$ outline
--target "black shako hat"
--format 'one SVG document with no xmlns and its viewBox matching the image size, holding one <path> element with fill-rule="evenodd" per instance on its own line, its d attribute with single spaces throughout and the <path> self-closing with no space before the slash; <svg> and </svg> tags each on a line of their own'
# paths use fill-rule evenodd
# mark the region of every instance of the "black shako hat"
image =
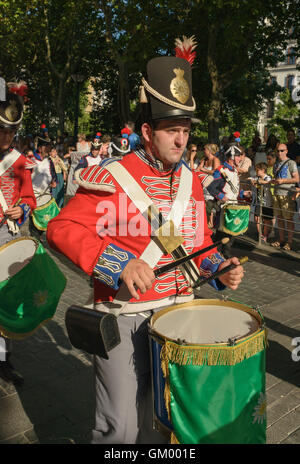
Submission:
<svg viewBox="0 0 300 464">
<path fill-rule="evenodd" d="M 40 136 L 37 136 L 36 139 L 36 143 L 37 147 L 47 146 L 51 145 L 51 140 L 45 139 Z"/>
<path fill-rule="evenodd" d="M 150 107 L 151 119 L 156 120 L 168 119 L 193 118 L 196 105 L 192 95 L 192 69 L 190 63 L 184 58 L 164 56 L 151 59 L 147 65 L 147 80 L 143 78 L 140 90 L 140 103 L 149 103 Z"/>
<path fill-rule="evenodd" d="M 100 150 L 100 149 L 102 145 L 102 144 L 98 138 L 96 141 L 95 139 L 92 143 L 91 141 L 91 150 Z"/>
<path fill-rule="evenodd" d="M 116 137 L 118 136 L 114 137 L 113 138 L 110 144 L 111 152 L 112 156 L 121 156 L 131 152 L 128 138 L 122 137 Z"/>
<path fill-rule="evenodd" d="M 4 101 L 0 101 L 0 128 L 8 129 L 13 130 L 17 130 L 22 122 L 23 116 L 23 105 L 24 105 L 22 96 L 18 94 L 12 92 L 8 86 L 6 86 L 6 98 Z"/>
</svg>

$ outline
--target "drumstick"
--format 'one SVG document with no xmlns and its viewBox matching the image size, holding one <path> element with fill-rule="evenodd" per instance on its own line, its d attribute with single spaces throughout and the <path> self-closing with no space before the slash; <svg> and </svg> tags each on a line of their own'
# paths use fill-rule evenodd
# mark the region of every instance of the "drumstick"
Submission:
<svg viewBox="0 0 300 464">
<path fill-rule="evenodd" d="M 22 200 L 22 198 L 18 198 L 20 199 L 18 200 L 17 201 L 13 206 L 14 207 L 18 206 L 21 202 Z"/>
<path fill-rule="evenodd" d="M 248 261 L 248 257 L 246 256 L 239 258 L 239 262 L 240 261 L 238 265 L 232 264 L 226 267 L 219 271 L 217 271 L 210 276 L 209 278 L 203 279 L 199 278 L 192 287 L 195 288 L 199 287 L 207 283 L 208 283 L 231 270 L 236 268 L 237 266 L 242 265 L 246 262 Z"/>
<path fill-rule="evenodd" d="M 222 244 L 224 244 L 228 243 L 230 239 L 226 237 L 219 241 L 218 241 L 207 247 L 191 254 L 183 257 L 179 259 L 160 267 L 154 271 L 155 277 L 156 277 L 162 274 L 171 270 L 187 261 L 188 261 Z"/>
</svg>

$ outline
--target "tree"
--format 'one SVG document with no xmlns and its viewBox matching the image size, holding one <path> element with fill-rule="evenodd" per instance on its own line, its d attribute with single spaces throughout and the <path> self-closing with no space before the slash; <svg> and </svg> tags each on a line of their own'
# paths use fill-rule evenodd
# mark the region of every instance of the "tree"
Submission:
<svg viewBox="0 0 300 464">
<path fill-rule="evenodd" d="M 14 77 L 26 79 L 29 84 L 30 92 L 30 100 L 29 107 L 38 112 L 37 103 L 43 107 L 43 112 L 46 119 L 51 120 L 52 115 L 58 119 L 58 126 L 61 133 L 63 133 L 68 100 L 74 99 L 74 84 L 71 78 L 71 74 L 81 72 L 87 79 L 96 72 L 96 64 L 99 51 L 101 47 L 101 34 L 99 28 L 100 24 L 95 14 L 92 3 L 87 0 L 79 2 L 71 0 L 44 0 L 43 2 L 14 0 L 13 2 L 2 2 L 5 20 L 0 29 L 1 38 L 5 39 L 4 45 L 1 49 L 1 62 L 11 63 L 11 65 L 0 68 L 7 79 Z M 47 103 L 45 108 L 44 101 Z"/>
<path fill-rule="evenodd" d="M 267 125 L 268 129 L 268 132 L 274 134 L 279 140 L 284 141 L 286 140 L 286 133 L 288 129 L 293 128 L 297 134 L 296 128 L 299 127 L 300 121 L 299 115 L 299 111 L 297 105 L 291 97 L 290 91 L 286 88 L 278 97 L 279 99 L 278 103 L 275 105 L 273 117 L 269 120 Z"/>
<path fill-rule="evenodd" d="M 255 0 L 248 2 L 241 0 L 212 0 L 208 3 L 204 0 L 199 0 L 195 2 L 188 2 L 191 6 L 189 28 L 193 33 L 197 26 L 199 32 L 196 36 L 201 44 L 201 52 L 198 66 L 201 70 L 202 74 L 207 76 L 208 85 L 204 83 L 202 89 L 209 97 L 207 116 L 209 141 L 218 141 L 218 135 L 222 106 L 225 102 L 227 107 L 235 106 L 236 95 L 230 90 L 240 83 L 239 88 L 243 88 L 243 98 L 253 102 L 253 96 L 262 97 L 270 93 L 268 78 L 267 67 L 276 64 L 281 49 L 283 49 L 288 37 L 287 33 L 292 21 L 289 9 L 290 2 L 286 1 L 266 0 L 267 1 Z M 262 75 L 266 76 L 263 82 L 260 77 Z M 201 27 L 201 38 L 198 36 Z M 251 92 L 247 92 L 248 88 Z"/>
</svg>

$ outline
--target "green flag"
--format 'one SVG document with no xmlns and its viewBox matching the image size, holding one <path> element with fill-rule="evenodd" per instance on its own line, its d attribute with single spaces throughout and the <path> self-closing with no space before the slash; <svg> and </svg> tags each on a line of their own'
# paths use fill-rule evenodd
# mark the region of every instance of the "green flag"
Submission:
<svg viewBox="0 0 300 464">
<path fill-rule="evenodd" d="M 220 230 L 233 236 L 240 235 L 246 232 L 248 228 L 249 223 L 250 207 L 249 205 L 225 205 L 221 213 Z"/>
<path fill-rule="evenodd" d="M 0 334 L 12 338 L 23 338 L 31 334 L 40 324 L 53 317 L 55 313 L 59 300 L 65 288 L 66 283 L 66 279 L 64 275 L 53 260 L 46 252 L 42 245 L 43 244 L 39 244 L 35 254 L 28 264 L 24 267 L 12 277 L 4 281 L 0 282 Z"/>
<path fill-rule="evenodd" d="M 48 222 L 59 214 L 60 210 L 54 198 L 52 198 L 49 202 L 42 206 L 36 208 L 33 212 L 32 219 L 33 217 L 33 222 L 36 228 L 43 231 L 46 231 L 47 229 Z"/>
<path fill-rule="evenodd" d="M 167 341 L 162 350 L 162 368 L 166 378 L 165 397 L 166 405 L 173 426 L 172 443 L 189 444 L 257 444 L 266 443 L 266 411 L 265 388 L 265 331 L 261 330 L 258 334 L 233 347 L 227 346 L 222 347 L 214 346 L 183 346 Z"/>
</svg>

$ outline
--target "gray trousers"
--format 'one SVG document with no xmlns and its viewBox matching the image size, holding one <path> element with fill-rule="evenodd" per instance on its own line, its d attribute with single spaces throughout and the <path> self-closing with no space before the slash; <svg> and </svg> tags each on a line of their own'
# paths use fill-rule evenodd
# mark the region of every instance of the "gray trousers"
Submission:
<svg viewBox="0 0 300 464">
<path fill-rule="evenodd" d="M 95 421 L 95 428 L 92 434 L 92 443 L 99 444 L 134 444 L 138 443 L 151 444 L 168 443 L 165 437 L 152 429 L 152 395 L 149 344 L 147 326 L 149 320 L 140 315 L 130 316 L 121 316 L 117 317 L 121 338 L 121 343 L 108 353 L 109 360 L 94 356 L 95 387 L 96 400 Z M 150 317 L 152 312 L 147 313 Z"/>
</svg>

